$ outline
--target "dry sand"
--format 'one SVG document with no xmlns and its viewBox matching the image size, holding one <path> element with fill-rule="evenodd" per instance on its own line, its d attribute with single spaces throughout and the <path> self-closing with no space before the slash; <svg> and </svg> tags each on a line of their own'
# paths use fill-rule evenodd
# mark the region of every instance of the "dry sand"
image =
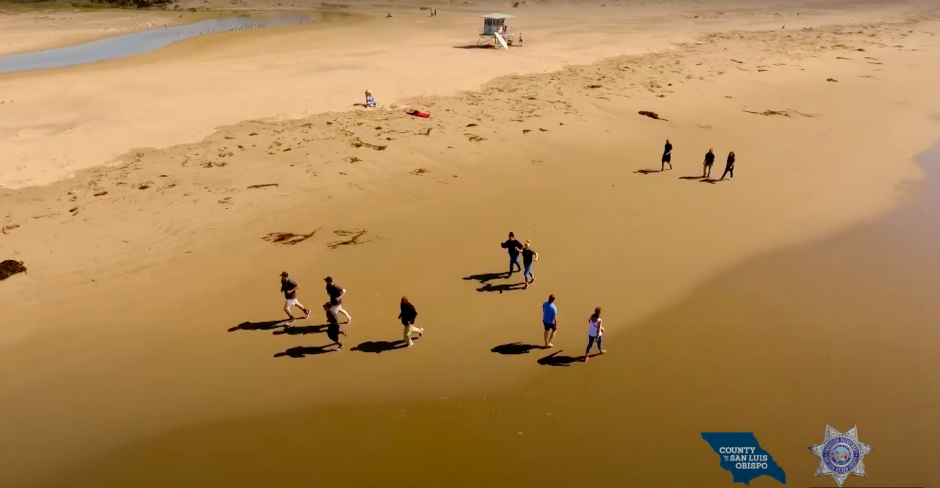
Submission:
<svg viewBox="0 0 940 488">
<path fill-rule="evenodd" d="M 788 474 L 811 477 L 813 460 L 802 452 L 830 421 L 811 401 L 839 410 L 806 362 L 821 346 L 804 327 L 775 321 L 762 346 L 736 350 L 728 339 L 747 332 L 768 309 L 743 307 L 739 295 L 700 295 L 671 315 L 649 318 L 733 264 L 875 218 L 906 199 L 923 174 L 911 157 L 934 142 L 938 22 L 917 5 L 800 8 L 704 7 L 676 4 L 524 8 L 517 11 L 527 45 L 510 53 L 452 48 L 472 40 L 478 19 L 440 17 L 346 18 L 308 28 L 220 36 L 188 42 L 130 60 L 0 78 L 0 85 L 17 103 L 0 105 L 3 120 L 0 258 L 26 261 L 30 273 L 0 282 L 0 370 L 17 372 L 0 378 L 2 470 L 15 486 L 308 486 L 313 476 L 350 487 L 378 483 L 412 451 L 438 466 L 416 480 L 419 486 L 538 483 L 559 486 L 589 477 L 590 432 L 602 436 L 602 485 L 625 478 L 646 484 L 729 482 L 698 436 L 702 430 L 751 430 L 779 444 Z M 327 340 L 318 332 L 320 313 L 286 333 L 271 323 L 281 318 L 277 273 L 286 269 L 301 283 L 300 300 L 316 310 L 327 273 L 349 290 L 351 345 L 396 340 L 398 297 L 410 295 L 429 334 L 408 351 L 315 353 Z M 561 331 L 555 345 L 570 357 L 583 347 L 586 314 L 603 305 L 613 355 L 585 365 L 543 369 L 534 360 L 541 350 L 513 359 L 492 354 L 495 345 L 539 341 L 539 305 L 550 292 L 559 297 Z M 536 285 L 528 291 L 507 290 L 516 280 L 481 280 L 508 264 L 498 244 L 511 229 L 540 251 Z M 734 183 L 694 180 L 709 146 L 718 154 L 717 174 L 729 150 L 739 155 Z M 758 305 L 793 290 L 773 279 L 788 266 L 771 266 L 744 283 Z M 916 414 L 871 428 L 911 428 L 937 410 L 936 399 L 905 387 L 893 393 L 923 406 Z M 651 478 L 636 459 L 662 470 L 694 449 L 696 458 L 673 478 Z M 743 369 L 741 382 L 714 382 L 725 356 Z M 655 173 L 664 139 L 674 142 L 674 171 Z M 372 87 L 383 108 L 348 111 Z M 346 458 L 342 470 L 322 460 L 335 441 Z M 555 436 L 543 422 L 554 413 L 565 417 Z M 902 359 L 911 351 L 871 347 L 872 352 Z M 883 409 L 860 412 L 871 423 L 893 414 Z M 929 485 L 926 471 L 908 471 L 910 483 Z M 430 120 L 404 115 L 405 106 L 430 111 Z M 518 427 L 523 411 L 539 416 L 541 423 Z M 870 393 L 881 394 L 893 377 L 881 376 Z M 409 411 L 427 418 L 407 433 Z M 767 381 L 751 363 L 769 358 Z M 906 451 L 934 453 L 926 438 Z M 869 327 L 857 340 L 876 341 L 880 332 Z M 786 407 L 810 411 L 774 419 Z M 935 376 L 921 376 L 922 386 L 936 390 Z M 500 402 L 485 416 L 484 395 Z M 654 110 L 667 121 L 642 117 L 639 110 Z M 110 167 L 89 168 L 130 151 Z M 557 463 L 544 457 L 545 449 L 565 457 Z M 781 342 L 793 356 L 772 355 Z M 404 471 L 389 482 L 405 484 Z"/>
</svg>

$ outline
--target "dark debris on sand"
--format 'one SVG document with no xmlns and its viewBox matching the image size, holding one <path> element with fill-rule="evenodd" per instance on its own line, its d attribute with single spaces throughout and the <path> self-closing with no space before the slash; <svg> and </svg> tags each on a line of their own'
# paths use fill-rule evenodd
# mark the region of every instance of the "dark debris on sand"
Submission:
<svg viewBox="0 0 940 488">
<path fill-rule="evenodd" d="M 26 273 L 27 269 L 22 261 L 6 260 L 0 262 L 0 281 L 4 280 L 16 274 L 22 273 Z"/>
<path fill-rule="evenodd" d="M 637 112 L 641 115 L 643 115 L 654 119 L 659 120 L 667 121 L 667 119 L 661 118 L 657 113 L 650 111 L 646 111 L 644 110 Z"/>
</svg>

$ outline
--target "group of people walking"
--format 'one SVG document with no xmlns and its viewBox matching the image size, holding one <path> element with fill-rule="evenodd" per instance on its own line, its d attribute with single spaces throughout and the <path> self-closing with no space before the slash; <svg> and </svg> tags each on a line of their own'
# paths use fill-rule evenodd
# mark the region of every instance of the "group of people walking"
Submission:
<svg viewBox="0 0 940 488">
<path fill-rule="evenodd" d="M 715 161 L 715 155 L 711 147 L 704 157 L 703 166 L 703 174 L 701 178 L 710 179 L 712 167 Z M 673 146 L 667 138 L 665 143 L 663 155 L 661 161 L 661 171 L 665 171 L 667 164 L 672 170 L 672 154 Z M 724 180 L 726 176 L 730 176 L 729 180 L 733 180 L 733 176 L 736 156 L 732 150 L 727 157 L 725 170 L 719 180 Z"/>
</svg>

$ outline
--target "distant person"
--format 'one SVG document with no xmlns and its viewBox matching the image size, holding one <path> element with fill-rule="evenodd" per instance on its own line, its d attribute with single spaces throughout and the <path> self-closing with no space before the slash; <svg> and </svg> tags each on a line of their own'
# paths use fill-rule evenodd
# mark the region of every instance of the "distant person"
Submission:
<svg viewBox="0 0 940 488">
<path fill-rule="evenodd" d="M 326 290 L 330 298 L 331 309 L 334 314 L 342 314 L 346 316 L 347 320 L 347 324 L 351 322 L 351 316 L 342 306 L 342 299 L 346 292 L 346 290 L 334 282 L 332 278 L 328 276 L 324 280 L 326 283 Z"/>
<path fill-rule="evenodd" d="M 389 13 L 388 12 L 386 18 L 392 18 L 392 15 Z"/>
<path fill-rule="evenodd" d="M 671 160 L 671 154 L 673 146 L 667 138 L 665 143 L 664 150 L 661 161 L 662 165 L 661 167 L 661 171 L 665 171 L 665 166 L 667 163 L 670 167 L 670 171 L 672 169 Z"/>
<path fill-rule="evenodd" d="M 435 17 L 437 16 L 437 12 L 435 8 L 433 11 L 433 16 Z"/>
<path fill-rule="evenodd" d="M 539 256 L 537 252 L 531 248 L 531 241 L 527 240 L 524 245 L 522 252 L 524 272 L 525 289 L 527 289 L 530 283 L 534 283 L 536 278 L 532 271 L 533 263 L 539 259 Z"/>
<path fill-rule="evenodd" d="M 403 336 L 408 348 L 413 345 L 412 334 L 417 333 L 421 338 L 423 335 L 424 329 L 415 327 L 414 325 L 417 314 L 416 309 L 406 296 L 401 298 L 400 309 L 400 314 L 398 317 L 404 327 Z"/>
<path fill-rule="evenodd" d="M 735 154 L 732 150 L 727 157 L 726 167 L 721 178 L 723 181 L 726 175 L 730 175 L 730 180 L 733 180 L 733 173 L 735 161 Z"/>
<path fill-rule="evenodd" d="M 549 348 L 553 347 L 553 339 L 557 331 L 557 316 L 558 312 L 557 307 L 555 304 L 555 297 L 553 294 L 548 296 L 548 301 L 543 303 L 542 307 L 543 315 L 544 337 L 544 347 Z"/>
<path fill-rule="evenodd" d="M 523 246 L 515 237 L 513 232 L 510 232 L 506 241 L 501 244 L 501 248 L 507 249 L 509 255 L 510 263 L 508 276 L 510 277 L 514 271 L 514 265 L 520 272 L 522 269 L 518 259 Z"/>
<path fill-rule="evenodd" d="M 520 32 L 518 38 L 518 43 L 519 47 L 522 47 L 523 45 L 523 34 L 524 33 Z"/>
<path fill-rule="evenodd" d="M 710 178 L 710 174 L 715 158 L 715 156 L 712 149 L 709 149 L 705 156 L 703 166 L 703 174 L 702 178 Z"/>
<path fill-rule="evenodd" d="M 311 312 L 300 303 L 296 297 L 297 290 L 299 286 L 295 281 L 289 278 L 289 274 L 285 271 L 280 274 L 281 280 L 281 290 L 284 294 L 285 298 L 284 311 L 292 322 L 295 318 L 292 314 L 291 309 L 295 306 L 300 308 L 305 313 L 304 318 L 308 318 Z"/>
<path fill-rule="evenodd" d="M 583 360 L 585 362 L 589 360 L 590 351 L 596 341 L 600 354 L 605 354 L 607 351 L 602 347 L 604 328 L 602 324 L 601 313 L 601 308 L 597 307 L 589 319 L 589 340 Z"/>
<path fill-rule="evenodd" d="M 336 315 L 332 310 L 331 304 L 328 302 L 323 305 L 323 307 L 326 314 L 327 326 L 327 336 L 333 342 L 327 346 L 334 345 L 338 346 L 338 351 L 343 349 L 343 345 L 340 340 L 339 335 L 346 335 L 345 331 L 341 331 Z"/>
<path fill-rule="evenodd" d="M 371 90 L 367 89 L 365 92 L 366 100 L 366 107 L 373 108 L 377 106 L 377 104 L 372 94 Z"/>
</svg>

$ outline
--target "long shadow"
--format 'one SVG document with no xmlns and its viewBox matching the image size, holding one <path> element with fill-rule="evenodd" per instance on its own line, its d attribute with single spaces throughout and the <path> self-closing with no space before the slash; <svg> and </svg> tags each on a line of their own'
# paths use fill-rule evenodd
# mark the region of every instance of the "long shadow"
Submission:
<svg viewBox="0 0 940 488">
<path fill-rule="evenodd" d="M 494 49 L 494 46 L 487 44 L 474 44 L 470 45 L 463 45 L 453 46 L 453 48 L 462 49 Z"/>
<path fill-rule="evenodd" d="M 719 182 L 719 180 L 717 180 L 710 178 L 705 178 L 700 180 L 700 182 L 706 183 L 713 184 L 713 185 Z"/>
<path fill-rule="evenodd" d="M 679 177 L 679 179 L 686 180 L 702 180 L 705 178 L 701 176 L 682 176 L 684 177 Z"/>
<path fill-rule="evenodd" d="M 642 169 L 634 172 L 634 173 L 645 174 L 657 173 L 662 172 L 662 170 L 648 169 Z"/>
<path fill-rule="evenodd" d="M 405 348 L 407 347 L 407 343 L 403 340 L 398 340 L 394 341 L 369 341 L 361 343 L 350 350 L 368 353 L 374 353 L 376 354 L 388 351 Z M 412 340 L 416 341 L 421 338 L 415 338 Z"/>
<path fill-rule="evenodd" d="M 328 324 L 323 324 L 321 325 L 300 326 L 294 327 L 286 327 L 280 330 L 273 331 L 273 335 L 301 335 L 327 332 Z"/>
<path fill-rule="evenodd" d="M 485 273 L 474 275 L 472 275 L 462 278 L 464 280 L 473 280 L 477 281 L 481 283 L 485 283 L 492 280 L 501 278 L 506 277 L 507 273 L 505 272 L 495 272 L 493 273 Z"/>
<path fill-rule="evenodd" d="M 526 344 L 519 342 L 510 343 L 497 346 L 491 349 L 491 352 L 506 355 L 514 355 L 527 354 L 534 349 L 542 349 L 544 346 Z"/>
<path fill-rule="evenodd" d="M 297 346 L 286 350 L 286 351 L 275 354 L 274 358 L 281 357 L 301 358 L 312 355 L 318 355 L 331 352 L 334 352 L 338 350 L 332 344 L 330 345 L 313 347 L 303 346 Z"/>
<path fill-rule="evenodd" d="M 523 290 L 525 283 L 520 281 L 519 283 L 505 284 L 493 285 L 489 283 L 485 283 L 483 287 L 477 289 L 476 291 L 481 292 L 497 292 L 502 293 L 506 291 Z"/>
<path fill-rule="evenodd" d="M 259 322 L 244 322 L 227 330 L 229 332 L 233 332 L 239 330 L 270 330 L 276 328 L 288 320 L 285 319 L 280 320 Z"/>
<path fill-rule="evenodd" d="M 539 365 L 568 367 L 573 363 L 578 363 L 582 362 L 583 356 L 572 357 L 570 356 L 562 356 L 558 354 L 563 351 L 560 350 L 542 358 L 537 361 Z M 590 354 L 589 358 L 593 358 L 600 355 L 600 353 Z"/>
</svg>

